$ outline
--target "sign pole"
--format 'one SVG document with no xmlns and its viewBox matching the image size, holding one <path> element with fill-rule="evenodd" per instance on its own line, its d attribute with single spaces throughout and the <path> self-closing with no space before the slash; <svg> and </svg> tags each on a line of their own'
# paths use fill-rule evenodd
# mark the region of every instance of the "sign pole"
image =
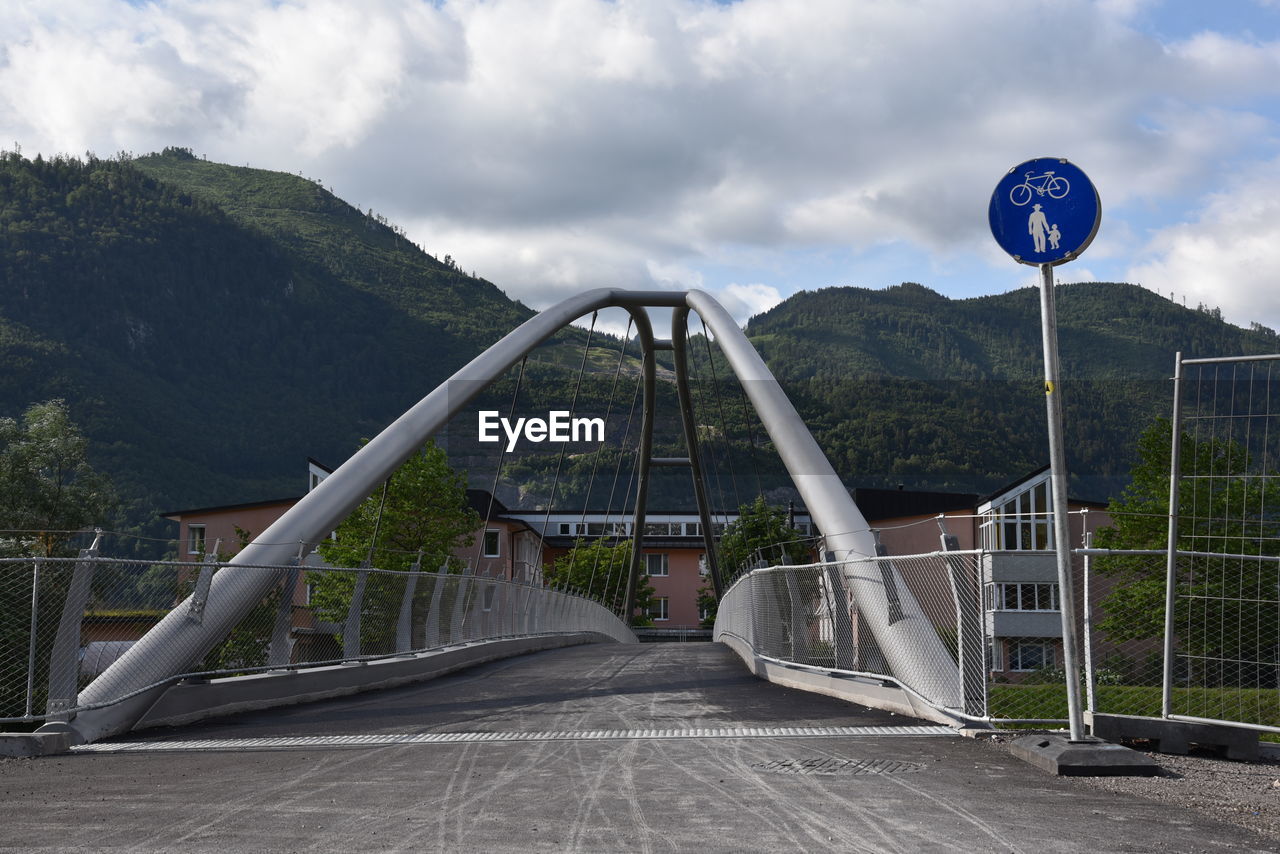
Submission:
<svg viewBox="0 0 1280 854">
<path fill-rule="evenodd" d="M 1041 308 L 1045 387 L 1050 458 L 1054 537 L 1059 586 L 1059 600 L 1063 637 L 1064 667 L 1066 680 L 1070 741 L 1080 741 L 1085 739 L 1081 706 L 1077 632 L 1069 536 L 1069 519 L 1067 511 L 1067 476 L 1063 430 L 1063 414 L 1057 339 L 1053 268 L 1047 263 L 1040 265 L 1041 279 Z"/>
</svg>

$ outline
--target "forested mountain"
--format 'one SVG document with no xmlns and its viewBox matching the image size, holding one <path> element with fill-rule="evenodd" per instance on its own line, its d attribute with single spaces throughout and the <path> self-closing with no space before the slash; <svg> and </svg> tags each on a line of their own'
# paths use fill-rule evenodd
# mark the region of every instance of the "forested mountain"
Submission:
<svg viewBox="0 0 1280 854">
<path fill-rule="evenodd" d="M 422 252 L 378 217 L 361 213 L 303 177 L 203 162 L 182 149 L 133 160 L 26 159 L 13 152 L 0 157 L 0 411 L 15 416 L 34 401 L 63 396 L 91 439 L 94 463 L 111 475 L 141 520 L 157 509 L 262 499 L 301 492 L 307 455 L 337 462 L 474 355 L 533 313 L 494 287 Z"/>
<path fill-rule="evenodd" d="M 136 525 L 161 510 L 297 495 L 307 455 L 335 464 L 476 354 L 532 314 L 493 285 L 429 255 L 373 212 L 361 212 L 303 177 L 207 162 L 179 148 L 136 159 L 0 158 L 0 415 L 19 415 L 30 403 L 63 396 L 91 441 L 92 461 L 114 479 Z M 1045 460 L 1037 294 L 1033 289 L 971 300 L 949 300 L 917 284 L 883 289 L 835 288 L 797 294 L 749 323 L 749 333 L 850 485 L 988 490 L 1043 464 Z M 1079 494 L 1106 498 L 1127 470 L 1134 439 L 1153 413 L 1168 411 L 1168 376 L 1176 349 L 1199 355 L 1276 351 L 1280 343 L 1267 329 L 1245 331 L 1131 285 L 1092 284 L 1061 287 L 1059 315 L 1069 434 Z M 748 469 L 778 471 L 761 431 L 745 420 L 738 390 L 716 397 L 703 340 L 693 341 L 699 416 L 711 461 L 723 467 L 731 441 L 742 500 L 755 493 Z M 506 460 L 504 497 L 530 506 L 547 501 L 554 481 L 558 505 L 575 506 L 589 472 L 599 469 L 591 504 L 602 506 L 611 487 L 624 494 L 627 470 L 612 482 L 615 460 L 581 453 Z M 519 388 L 519 415 L 568 405 L 587 333 L 573 329 L 533 356 Z M 628 357 L 615 395 L 618 341 L 596 333 L 578 398 L 580 411 L 612 412 L 610 442 L 622 443 L 624 414 L 634 398 L 635 361 Z M 470 442 L 451 441 L 450 452 L 477 486 L 490 487 L 494 470 L 478 463 L 472 423 Z M 665 383 L 659 453 L 679 455 L 681 441 L 669 383 Z M 687 475 L 668 469 L 654 499 L 660 507 L 687 503 Z M 490 395 L 490 406 L 508 409 L 515 386 L 514 373 Z M 735 504 L 728 474 L 717 504 Z M 729 373 L 717 354 L 719 380 Z"/>
<path fill-rule="evenodd" d="M 846 287 L 799 293 L 749 322 L 748 335 L 787 388 L 838 469 L 862 486 L 897 485 L 986 491 L 1047 462 L 1039 292 L 1036 288 L 955 301 L 915 283 L 878 290 Z M 1213 356 L 1278 352 L 1280 341 L 1274 332 L 1258 325 L 1248 331 L 1223 322 L 1215 309 L 1187 309 L 1141 287 L 1125 284 L 1091 283 L 1063 285 L 1056 292 L 1069 464 L 1074 474 L 1073 491 L 1082 497 L 1104 499 L 1115 493 L 1129 470 L 1137 435 L 1156 414 L 1169 414 L 1174 355 Z"/>
</svg>

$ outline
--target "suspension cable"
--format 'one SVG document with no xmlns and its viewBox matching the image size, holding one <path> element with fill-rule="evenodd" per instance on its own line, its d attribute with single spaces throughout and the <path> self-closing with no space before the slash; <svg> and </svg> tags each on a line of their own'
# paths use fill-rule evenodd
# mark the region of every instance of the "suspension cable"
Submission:
<svg viewBox="0 0 1280 854">
<path fill-rule="evenodd" d="M 627 455 L 627 449 L 632 427 L 637 402 L 640 398 L 643 381 L 643 372 L 637 376 L 627 420 L 627 425 L 618 456 L 605 515 L 605 526 L 602 530 L 612 529 L 613 506 L 623 460 Z M 638 450 L 630 473 L 621 516 L 625 519 L 628 502 L 627 498 L 638 461 Z M 610 586 L 609 594 L 611 603 L 616 592 L 621 586 L 621 580 Z M 598 550 L 593 565 L 593 576 L 599 564 L 600 556 Z M 636 532 L 632 531 L 633 540 Z"/>
<path fill-rule="evenodd" d="M 377 513 L 375 519 L 375 525 L 366 556 L 366 564 L 371 566 L 373 562 L 373 558 L 377 540 L 380 532 L 380 527 L 387 498 L 391 477 L 388 477 L 383 483 L 382 491 Z"/>
<path fill-rule="evenodd" d="M 634 318 L 629 316 L 621 347 L 604 419 L 606 431 L 615 401 L 618 385 Z M 607 437 L 602 435 L 601 442 L 594 455 L 578 530 L 584 535 L 587 528 L 586 518 L 601 454 L 607 443 Z M 570 565 L 575 561 L 581 538 L 575 536 L 570 554 Z M 589 593 L 593 587 L 598 558 L 593 565 L 587 588 Z M 606 524 L 608 521 L 608 508 L 606 508 Z"/>
<path fill-rule="evenodd" d="M 499 458 L 495 471 L 493 486 L 490 492 L 488 504 L 486 511 L 483 530 L 487 531 L 492 515 L 504 460 L 507 452 L 507 447 L 506 443 L 499 442 Z M 518 396 L 523 382 L 527 359 L 527 354 L 521 360 L 507 420 L 514 417 Z M 512 560 L 511 570 L 513 580 L 515 571 L 514 554 Z"/>
<path fill-rule="evenodd" d="M 570 413 L 570 419 L 576 412 L 576 403 L 585 369 L 588 360 L 591 343 L 599 311 L 593 311 L 591 324 L 584 348 L 579 370 L 571 398 Z M 539 547 L 545 554 L 545 539 L 551 513 L 553 509 L 562 465 L 567 448 L 562 444 L 559 453 L 549 501 L 548 502 L 543 526 L 540 533 Z"/>
<path fill-rule="evenodd" d="M 725 498 L 719 467 L 716 463 L 716 455 L 713 441 L 699 444 L 703 449 L 709 474 L 709 479 L 714 481 L 719 507 L 718 513 L 713 505 L 710 515 L 714 523 L 718 514 L 722 529 L 728 525 L 728 502 Z M 690 407 L 693 411 L 695 404 L 695 396 L 693 392 L 696 388 L 697 399 L 701 399 L 705 391 L 700 376 L 690 376 Z M 686 352 L 691 354 L 695 351 L 691 344 L 691 335 L 686 324 L 685 332 L 686 340 Z M 692 375 L 695 369 L 693 358 L 686 361 L 689 370 Z M 695 410 L 694 414 L 695 428 L 694 435 L 697 442 L 696 428 L 698 421 Z M 710 532 L 714 538 L 714 530 Z"/>
<path fill-rule="evenodd" d="M 720 394 L 719 385 L 705 320 L 698 316 L 703 330 L 704 340 L 712 381 L 712 386 L 720 417 L 722 434 L 725 442 L 725 456 L 728 462 L 735 501 L 735 507 L 741 508 L 740 494 L 738 490 L 735 467 L 733 463 L 732 447 L 729 438 L 722 398 Z"/>
<path fill-rule="evenodd" d="M 749 406 L 744 384 L 739 380 L 740 397 L 743 411 L 743 419 L 747 427 L 750 445 L 750 456 L 755 476 L 757 488 L 757 495 L 764 495 L 763 490 L 759 464 L 757 459 L 755 422 L 749 415 L 755 410 Z"/>
</svg>

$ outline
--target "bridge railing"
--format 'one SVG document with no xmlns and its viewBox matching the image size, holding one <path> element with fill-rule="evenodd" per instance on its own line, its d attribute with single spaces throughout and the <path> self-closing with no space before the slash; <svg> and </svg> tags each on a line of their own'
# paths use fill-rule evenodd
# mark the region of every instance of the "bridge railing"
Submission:
<svg viewBox="0 0 1280 854">
<path fill-rule="evenodd" d="M 719 606 L 714 638 L 734 637 L 761 658 L 819 672 L 894 681 L 920 701 L 953 717 L 986 717 L 986 684 L 982 653 L 982 623 L 979 609 L 980 552 L 942 552 L 933 554 L 887 557 L 757 569 L 741 576 L 727 592 Z M 851 576 L 875 580 L 884 589 L 889 622 L 899 640 L 937 651 L 921 674 L 895 674 L 844 580 Z"/>
<path fill-rule="evenodd" d="M 738 579 L 720 603 L 714 637 L 736 639 L 756 656 L 802 670 L 892 680 L 934 709 L 956 719 L 1003 726 L 1067 723 L 1067 699 L 1056 569 L 1053 552 L 973 552 L 950 552 L 754 570 Z M 1072 561 L 1083 655 L 1082 691 L 1088 713 L 1215 723 L 1280 734 L 1280 557 L 1183 551 L 1177 554 L 1171 633 L 1166 637 L 1164 622 L 1166 552 L 1077 549 Z M 936 671 L 957 675 L 958 692 L 940 681 L 924 682 L 893 670 L 838 581 L 852 574 L 882 579 L 892 624 L 911 626 L 907 637 L 933 632 L 948 657 Z M 908 595 L 918 607 L 916 615 L 893 604 Z"/>
<path fill-rule="evenodd" d="M 241 567 L 276 579 L 269 591 L 223 640 L 177 676 L 160 675 L 140 690 L 185 679 L 296 669 L 409 655 L 463 644 L 517 637 L 588 632 L 631 643 L 636 638 L 614 613 L 592 600 L 542 587 L 476 575 L 299 566 Z M 165 617 L 199 622 L 211 595 L 218 595 L 213 580 L 225 563 L 143 562 L 84 556 L 78 558 L 0 559 L 0 725 L 65 719 L 76 712 L 117 702 L 140 691 L 124 692 L 89 706 L 78 703 L 78 691 L 101 674 L 110 685 L 112 669 L 139 637 Z"/>
</svg>

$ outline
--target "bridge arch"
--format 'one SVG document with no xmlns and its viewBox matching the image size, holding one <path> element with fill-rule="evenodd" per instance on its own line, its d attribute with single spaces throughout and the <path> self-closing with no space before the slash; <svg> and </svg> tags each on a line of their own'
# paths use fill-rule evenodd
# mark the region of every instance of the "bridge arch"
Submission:
<svg viewBox="0 0 1280 854">
<path fill-rule="evenodd" d="M 652 449 L 655 349 L 673 349 L 687 444 L 694 459 L 695 492 L 711 557 L 709 511 L 697 464 L 683 343 L 688 314 L 695 311 L 711 331 L 750 400 L 825 541 L 827 552 L 844 559 L 875 557 L 875 540 L 866 520 L 767 366 L 725 309 L 712 296 L 700 291 L 638 291 L 604 288 L 578 294 L 534 316 L 487 349 L 389 425 L 235 556 L 213 579 L 201 623 L 187 620 L 184 607 L 177 607 L 79 695 L 78 706 L 95 706 L 124 695 L 127 699 L 81 712 L 69 724 L 75 738 L 86 741 L 129 730 L 167 686 L 167 682 L 216 645 L 280 578 L 243 567 L 285 564 L 295 556 L 299 545 L 324 538 L 402 464 L 481 392 L 541 343 L 582 316 L 602 308 L 619 307 L 631 313 L 642 345 L 646 404 L 642 425 L 636 530 L 641 532 Z M 942 642 L 933 630 L 921 631 L 920 621 L 928 621 L 903 584 L 897 584 L 892 609 L 886 594 L 885 568 L 870 573 L 850 568 L 866 564 L 853 562 L 838 577 L 870 629 L 895 676 L 906 684 L 928 686 L 921 692 L 948 705 L 958 690 L 959 677 Z M 671 341 L 657 342 L 646 308 L 674 308 Z M 637 572 L 641 550 L 634 549 L 632 571 Z M 712 565 L 713 580 L 719 593 L 719 570 Z"/>
</svg>

